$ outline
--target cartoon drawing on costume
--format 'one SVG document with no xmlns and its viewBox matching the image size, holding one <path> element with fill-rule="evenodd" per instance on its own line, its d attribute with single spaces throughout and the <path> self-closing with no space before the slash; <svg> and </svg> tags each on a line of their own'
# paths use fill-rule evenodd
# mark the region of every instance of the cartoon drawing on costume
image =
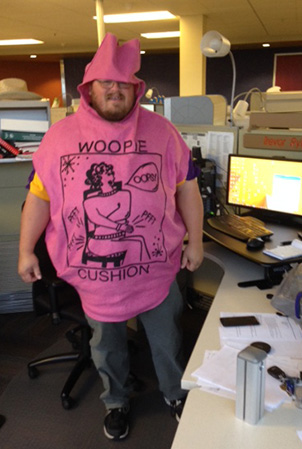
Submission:
<svg viewBox="0 0 302 449">
<path fill-rule="evenodd" d="M 129 247 L 128 241 L 132 241 L 135 245 L 139 244 L 139 260 L 142 261 L 142 253 L 144 250 L 148 253 L 144 240 L 138 236 L 130 236 L 134 231 L 134 227 L 130 225 L 128 220 L 131 212 L 131 193 L 127 190 L 123 190 L 120 182 L 115 183 L 115 176 L 113 166 L 102 162 L 99 164 L 92 164 L 91 168 L 86 172 L 87 178 L 85 183 L 90 185 L 90 189 L 84 192 L 84 205 L 87 237 L 87 244 L 84 250 L 83 257 L 84 264 L 89 260 L 101 262 L 103 267 L 107 267 L 107 264 L 111 262 L 116 267 L 122 265 Z"/>
<path fill-rule="evenodd" d="M 61 160 L 61 174 L 64 196 L 64 220 L 68 243 L 68 262 L 70 266 L 83 266 L 107 269 L 117 269 L 122 266 L 146 263 L 162 262 L 166 260 L 166 253 L 162 228 L 165 213 L 166 195 L 159 176 L 161 159 L 160 155 L 152 155 L 152 163 L 149 155 L 143 154 L 135 155 L 129 175 L 122 162 L 128 155 L 117 155 L 119 164 L 113 164 L 115 157 L 104 155 L 85 155 L 65 155 Z M 73 193 L 73 187 L 75 183 L 79 189 L 80 182 L 83 186 L 83 204 L 75 204 L 76 197 Z M 154 194 L 156 194 L 156 206 L 154 206 Z"/>
</svg>

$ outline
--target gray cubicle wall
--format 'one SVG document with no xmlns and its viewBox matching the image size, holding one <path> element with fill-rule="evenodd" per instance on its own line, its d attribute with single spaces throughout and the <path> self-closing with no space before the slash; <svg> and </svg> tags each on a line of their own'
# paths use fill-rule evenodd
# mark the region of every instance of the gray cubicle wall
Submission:
<svg viewBox="0 0 302 449">
<path fill-rule="evenodd" d="M 31 286 L 22 282 L 18 275 L 17 268 L 20 222 L 22 205 L 27 195 L 26 185 L 30 174 L 32 170 L 32 165 L 31 161 L 18 161 L 15 159 L 5 159 L 0 161 L 0 209 L 1 213 L 0 226 L 0 313 L 6 313 L 32 310 L 32 305 Z M 48 101 L 0 101 L 0 118 L 6 118 L 22 120 L 47 120 L 50 124 L 50 110 Z"/>
<path fill-rule="evenodd" d="M 0 313 L 6 313 L 26 311 L 32 310 L 32 305 L 31 286 L 22 282 L 17 273 L 19 234 L 21 213 L 21 209 L 27 193 L 26 186 L 29 174 L 31 173 L 32 167 L 31 161 L 21 162 L 2 162 L 0 164 L 0 204 L 1 210 L 0 233 Z"/>
</svg>

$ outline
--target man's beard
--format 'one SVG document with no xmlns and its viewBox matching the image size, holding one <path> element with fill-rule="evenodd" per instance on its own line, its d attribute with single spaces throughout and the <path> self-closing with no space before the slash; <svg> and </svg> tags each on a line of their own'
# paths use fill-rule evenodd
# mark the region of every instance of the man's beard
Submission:
<svg viewBox="0 0 302 449">
<path fill-rule="evenodd" d="M 104 108 L 101 109 L 96 102 L 94 102 L 92 97 L 92 105 L 93 107 L 100 116 L 101 117 L 107 121 L 116 122 L 123 120 L 129 113 L 132 110 L 135 103 L 135 100 L 130 108 L 125 107 L 127 106 L 121 108 L 119 107 L 115 109 L 114 107 L 103 109 Z M 114 94 L 106 96 L 106 101 L 112 99 L 110 98 L 116 96 Z M 122 94 L 118 94 L 121 99 L 124 99 L 124 96 Z"/>
</svg>

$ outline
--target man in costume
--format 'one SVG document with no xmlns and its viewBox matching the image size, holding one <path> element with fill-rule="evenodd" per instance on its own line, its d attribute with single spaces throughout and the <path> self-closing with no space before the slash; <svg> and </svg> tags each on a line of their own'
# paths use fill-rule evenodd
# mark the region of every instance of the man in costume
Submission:
<svg viewBox="0 0 302 449">
<path fill-rule="evenodd" d="M 140 106 L 139 102 L 145 91 L 145 83 L 134 75 L 140 69 L 140 51 L 138 39 L 119 46 L 115 35 L 107 34 L 91 62 L 86 68 L 83 81 L 78 87 L 81 97 L 80 107 L 76 113 L 51 126 L 33 159 L 35 174 L 22 212 L 19 263 L 19 274 L 25 282 L 33 282 L 41 278 L 39 263 L 33 251 L 36 243 L 45 228 L 47 248 L 58 275 L 76 288 L 80 296 L 85 314 L 93 332 L 91 341 L 92 359 L 103 381 L 104 391 L 101 396 L 106 408 L 104 431 L 108 438 L 117 440 L 126 437 L 129 431 L 129 362 L 127 342 L 127 320 L 136 316 L 143 325 L 150 345 L 160 390 L 178 420 L 187 394 L 181 388 L 181 378 L 183 371 L 182 340 L 179 322 L 182 313 L 183 301 L 175 279 L 180 267 L 193 271 L 201 264 L 203 256 L 202 239 L 203 210 L 201 197 L 192 169 L 190 151 L 175 128 L 167 119 Z M 187 233 L 188 243 L 183 251 L 183 240 Z"/>
</svg>

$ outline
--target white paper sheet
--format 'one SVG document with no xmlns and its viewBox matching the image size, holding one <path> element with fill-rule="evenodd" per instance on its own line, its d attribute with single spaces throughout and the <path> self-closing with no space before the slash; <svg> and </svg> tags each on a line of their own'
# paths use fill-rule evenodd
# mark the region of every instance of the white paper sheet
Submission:
<svg viewBox="0 0 302 449">
<path fill-rule="evenodd" d="M 203 389 L 215 394 L 230 398 L 235 399 L 236 395 L 236 380 L 237 358 L 239 350 L 228 346 L 224 346 L 218 351 L 206 352 L 204 362 L 192 375 L 197 378 L 198 385 Z M 265 406 L 266 410 L 270 411 L 278 407 L 284 402 L 291 402 L 291 398 L 280 387 L 280 381 L 266 373 L 265 384 Z M 298 376 L 302 366 L 302 360 L 293 359 L 268 355 L 265 361 L 266 369 L 272 366 L 276 365 L 283 369 L 288 376 Z"/>
<path fill-rule="evenodd" d="M 239 349 L 243 349 L 250 344 L 257 341 L 265 342 L 271 345 L 272 349 L 271 353 L 277 356 L 282 356 L 302 359 L 302 329 L 300 325 L 289 317 L 282 317 L 276 314 L 258 314 L 254 314 L 260 323 L 260 325 L 254 326 L 247 326 L 227 327 L 219 326 L 219 330 L 221 346 L 228 345 Z M 220 317 L 251 315 L 251 313 L 233 313 L 221 312 Z"/>
<path fill-rule="evenodd" d="M 234 143 L 234 134 L 229 132 L 223 132 L 209 131 L 207 134 L 207 142 L 206 147 L 207 149 L 206 158 L 214 160 L 216 164 L 217 174 L 222 183 L 225 184 L 227 180 L 228 162 L 228 156 L 233 153 Z"/>
</svg>

